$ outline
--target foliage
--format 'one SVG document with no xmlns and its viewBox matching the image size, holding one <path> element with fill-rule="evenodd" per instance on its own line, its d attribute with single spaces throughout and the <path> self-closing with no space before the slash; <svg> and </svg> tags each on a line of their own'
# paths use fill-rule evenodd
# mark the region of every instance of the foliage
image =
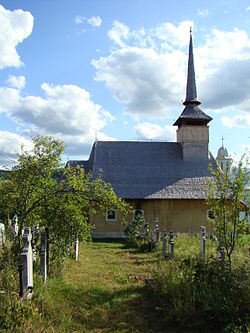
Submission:
<svg viewBox="0 0 250 333">
<path fill-rule="evenodd" d="M 138 243 L 141 238 L 142 238 L 143 232 L 143 226 L 145 225 L 145 221 L 143 216 L 139 214 L 131 221 L 124 220 L 123 223 L 124 232 L 126 237 L 125 239 L 125 243 L 127 247 L 138 247 Z"/>
<path fill-rule="evenodd" d="M 21 302 L 16 291 L 18 290 L 18 275 L 17 266 L 15 261 L 15 257 L 11 249 L 12 244 L 10 242 L 6 242 L 2 249 L 0 256 L 0 291 L 1 289 L 0 297 L 0 330 L 3 329 L 11 332 L 21 330 L 25 324 L 26 330 L 29 322 L 33 316 L 34 312 L 34 308 L 32 304 L 28 303 Z"/>
<path fill-rule="evenodd" d="M 52 243 L 52 259 L 59 262 L 68 255 L 70 248 L 77 238 L 81 241 L 89 240 L 91 227 L 88 223 L 88 218 L 99 210 L 103 211 L 111 206 L 125 214 L 129 206 L 121 199 L 117 198 L 111 186 L 102 180 L 101 175 L 93 180 L 91 174 L 85 174 L 84 169 L 79 167 L 75 168 L 67 167 L 63 168 L 62 160 L 63 146 L 62 142 L 51 137 L 38 137 L 33 140 L 34 146 L 33 153 L 28 152 L 23 149 L 18 157 L 18 162 L 10 174 L 9 179 L 0 188 L 0 211 L 4 212 L 6 220 L 7 212 L 9 216 L 18 215 L 18 225 L 19 247 L 21 247 L 21 232 L 24 227 L 29 226 L 40 228 L 49 227 L 51 245 Z"/>
<path fill-rule="evenodd" d="M 249 280 L 245 264 L 230 271 L 229 267 L 221 265 L 215 258 L 211 257 L 204 261 L 197 258 L 161 262 L 153 277 L 152 288 L 166 322 L 171 325 L 187 326 L 191 321 L 193 326 L 202 322 L 214 328 L 232 332 L 240 328 L 240 332 L 247 332 L 247 325 L 249 321 L 248 313 L 248 309 L 250 305 Z"/>
<path fill-rule="evenodd" d="M 235 244 L 239 236 L 246 228 L 247 217 L 241 220 L 240 212 L 242 211 L 249 212 L 249 207 L 248 203 L 249 199 L 245 190 L 245 186 L 249 181 L 249 173 L 246 162 L 246 167 L 243 167 L 244 158 L 242 158 L 237 166 L 232 168 L 230 173 L 228 169 L 223 173 L 219 168 L 215 170 L 210 167 L 210 171 L 214 178 L 208 180 L 207 185 L 207 202 L 210 212 L 214 219 L 209 219 L 210 223 L 214 225 L 215 231 L 221 247 L 224 247 L 230 266 L 231 264 L 231 255 L 235 247 Z"/>
<path fill-rule="evenodd" d="M 152 233 L 149 228 L 149 226 L 145 221 L 144 217 L 140 214 L 137 214 L 132 221 L 130 221 L 124 220 L 123 222 L 124 232 L 126 236 L 125 241 L 125 246 L 128 248 L 134 248 L 140 250 L 138 251 L 147 252 L 151 252 L 154 247 L 152 235 Z"/>
</svg>

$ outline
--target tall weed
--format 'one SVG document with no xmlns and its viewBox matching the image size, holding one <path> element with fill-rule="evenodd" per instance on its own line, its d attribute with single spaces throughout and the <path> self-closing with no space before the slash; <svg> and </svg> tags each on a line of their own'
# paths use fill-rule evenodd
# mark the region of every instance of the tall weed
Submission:
<svg viewBox="0 0 250 333">
<path fill-rule="evenodd" d="M 153 291 L 166 321 L 171 324 L 186 325 L 189 323 L 205 324 L 215 325 L 217 329 L 225 329 L 228 327 L 241 327 L 242 332 L 247 332 L 247 326 L 249 322 L 249 317 L 248 310 L 250 306 L 250 298 L 249 279 L 246 265 L 230 270 L 227 266 L 220 263 L 212 257 L 202 262 L 198 257 L 181 260 L 162 262 L 154 273 L 152 285 Z"/>
</svg>

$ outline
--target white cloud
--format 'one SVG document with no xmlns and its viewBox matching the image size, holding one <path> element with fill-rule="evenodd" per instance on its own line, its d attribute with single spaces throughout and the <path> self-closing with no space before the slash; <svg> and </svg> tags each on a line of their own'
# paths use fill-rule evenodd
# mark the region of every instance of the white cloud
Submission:
<svg viewBox="0 0 250 333">
<path fill-rule="evenodd" d="M 25 87 L 25 77 L 23 76 L 18 76 L 10 75 L 7 80 L 7 83 L 10 87 L 20 89 L 20 90 Z"/>
<path fill-rule="evenodd" d="M 5 112 L 6 114 L 10 114 L 12 110 L 13 110 L 18 107 L 19 104 L 20 92 L 18 89 L 14 88 L 10 88 L 0 87 L 0 113 Z"/>
<path fill-rule="evenodd" d="M 17 158 L 17 154 L 21 152 L 21 146 L 23 146 L 25 150 L 30 151 L 32 150 L 33 146 L 32 141 L 29 139 L 25 138 L 25 137 L 15 133 L 7 131 L 0 131 L 0 168 L 7 168 L 7 167 L 11 168 L 14 163 L 16 162 Z"/>
<path fill-rule="evenodd" d="M 162 23 L 153 30 L 153 35 L 154 35 L 158 38 L 171 44 L 178 48 L 181 48 L 187 46 L 189 42 L 189 34 L 190 28 L 193 28 L 193 22 L 191 21 L 187 20 L 183 21 L 178 25 L 177 26 L 169 22 Z"/>
<path fill-rule="evenodd" d="M 78 24 L 76 25 L 81 24 L 84 22 L 85 18 L 79 15 L 78 15 L 76 16 L 75 16 L 74 20 L 75 24 Z"/>
<path fill-rule="evenodd" d="M 33 23 L 34 19 L 30 12 L 26 12 L 22 10 L 15 10 L 13 11 L 7 10 L 0 4 L 0 69 L 12 66 L 17 67 L 21 67 L 22 63 L 18 54 L 16 48 L 20 43 L 32 33 L 33 27 Z"/>
<path fill-rule="evenodd" d="M 249 6 L 245 9 L 248 11 L 250 11 L 250 6 Z"/>
<path fill-rule="evenodd" d="M 171 45 L 181 48 L 189 44 L 189 33 L 190 27 L 193 27 L 193 22 L 187 20 L 182 22 L 176 26 L 170 22 L 166 22 L 162 23 L 154 28 L 146 29 L 142 28 L 135 30 L 130 30 L 128 26 L 121 22 L 114 20 L 112 28 L 108 32 L 108 36 L 118 47 L 135 46 L 144 48 L 147 47 L 151 47 L 155 49 L 162 48 L 171 48 Z"/>
<path fill-rule="evenodd" d="M 31 151 L 33 146 L 33 145 L 31 140 L 27 139 L 23 136 L 19 135 L 19 134 L 7 131 L 0 131 L 0 149 L 1 153 L 3 153 L 13 155 L 20 153 L 21 149 L 21 144 L 26 150 Z"/>
<path fill-rule="evenodd" d="M 75 16 L 74 21 L 76 25 L 84 24 L 85 22 L 90 25 L 94 27 L 100 27 L 102 23 L 102 20 L 100 16 L 93 16 L 88 18 L 80 15 L 76 15 L 78 16 Z"/>
<path fill-rule="evenodd" d="M 121 46 L 121 47 L 126 45 L 126 43 L 122 40 L 124 39 L 127 41 L 129 37 L 129 30 L 128 26 L 116 20 L 113 23 L 112 29 L 108 31 L 108 35 L 110 39 L 114 41 L 117 45 Z"/>
<path fill-rule="evenodd" d="M 185 85 L 184 81 L 185 73 L 183 58 L 185 55 L 179 51 L 174 51 L 168 54 L 157 53 L 154 49 L 150 49 L 134 47 L 126 47 L 113 51 L 108 57 L 102 57 L 98 60 L 91 61 L 96 69 L 96 80 L 105 82 L 107 86 L 112 92 L 116 99 L 126 104 L 126 112 L 136 115 L 167 116 L 169 112 L 169 107 L 178 105 L 178 102 L 183 94 Z"/>
<path fill-rule="evenodd" d="M 205 17 L 209 15 L 209 13 L 208 9 L 198 9 L 197 12 L 200 17 Z"/>
<path fill-rule="evenodd" d="M 134 132 L 136 136 L 138 139 L 149 140 L 160 140 L 167 141 L 175 141 L 176 134 L 176 130 L 175 127 L 167 125 L 168 126 L 163 127 L 159 125 L 151 123 L 145 122 L 141 123 L 138 123 L 134 128 Z"/>
<path fill-rule="evenodd" d="M 108 33 L 109 37 L 114 43 L 109 55 L 92 61 L 92 65 L 96 68 L 96 80 L 104 82 L 117 100 L 125 104 L 125 112 L 138 116 L 142 115 L 153 116 L 167 116 L 170 112 L 179 112 L 180 103 L 185 97 L 186 74 L 187 68 L 187 56 L 189 37 L 189 28 L 194 25 L 192 21 L 183 21 L 177 25 L 167 22 L 161 24 L 154 28 L 146 29 L 130 30 L 128 26 L 115 20 L 111 29 Z M 195 33 L 194 37 L 194 51 L 197 86 L 200 100 L 204 109 L 227 111 L 227 107 L 236 107 L 242 111 L 250 111 L 250 40 L 245 30 L 236 29 L 229 31 L 214 29 L 207 33 L 204 43 L 199 46 L 195 44 Z M 177 117 L 177 113 L 172 116 Z"/>
<path fill-rule="evenodd" d="M 109 38 L 113 41 L 115 46 L 109 55 L 92 61 L 92 65 L 96 68 L 96 80 L 105 82 L 106 86 L 112 91 L 114 97 L 119 101 L 125 104 L 125 108 L 126 112 L 136 116 L 144 115 L 156 117 L 164 117 L 168 116 L 171 108 L 176 109 L 179 105 L 185 94 L 186 68 L 187 57 L 186 56 L 187 46 L 189 42 L 189 30 L 193 25 L 193 21 L 184 21 L 177 25 L 167 22 L 161 24 L 154 28 L 147 29 L 143 28 L 136 30 L 130 30 L 128 26 L 118 21 L 114 21 L 111 29 L 108 33 Z"/>
<path fill-rule="evenodd" d="M 250 125 L 250 114 L 246 114 L 244 115 L 239 115 L 232 117 L 223 116 L 221 119 L 223 125 L 229 128 L 236 127 L 242 128 L 245 127 L 249 127 Z"/>
<path fill-rule="evenodd" d="M 34 136 L 38 134 L 43 135 L 52 135 L 64 141 L 68 147 L 69 152 L 74 151 L 75 154 L 88 152 L 91 145 L 95 139 L 96 135 L 102 136 L 102 130 L 108 122 L 115 119 L 107 110 L 102 109 L 100 105 L 96 104 L 92 101 L 89 93 L 84 89 L 74 85 L 51 85 L 47 83 L 42 83 L 41 88 L 46 97 L 34 96 L 23 96 L 19 89 L 9 88 L 0 88 L 0 111 L 7 113 L 9 117 L 21 125 L 28 126 L 26 133 Z"/>
<path fill-rule="evenodd" d="M 94 16 L 89 18 L 88 17 L 87 22 L 94 27 L 100 27 L 102 23 L 102 20 L 100 16 Z"/>
</svg>

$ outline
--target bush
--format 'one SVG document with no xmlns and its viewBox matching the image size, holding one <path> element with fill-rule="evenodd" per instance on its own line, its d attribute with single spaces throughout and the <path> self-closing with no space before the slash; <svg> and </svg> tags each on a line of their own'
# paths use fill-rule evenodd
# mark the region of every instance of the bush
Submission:
<svg viewBox="0 0 250 333">
<path fill-rule="evenodd" d="M 142 252 L 151 252 L 155 246 L 153 240 L 152 233 L 149 228 L 148 224 L 146 223 L 144 218 L 142 215 L 138 214 L 132 222 L 123 221 L 124 232 L 126 236 L 125 241 L 125 246 L 128 248 L 133 248 L 137 249 Z"/>
<path fill-rule="evenodd" d="M 161 262 L 153 277 L 152 288 L 158 303 L 167 323 L 173 325 L 186 326 L 190 323 L 199 325 L 205 323 L 228 332 L 238 332 L 247 332 L 247 325 L 249 322 L 248 311 L 250 304 L 250 296 L 249 280 L 246 266 L 242 265 L 241 267 L 230 270 L 228 266 L 219 263 L 215 258 L 211 257 L 204 262 L 197 258 L 175 261 Z"/>
<path fill-rule="evenodd" d="M 18 279 L 18 273 L 16 260 L 15 253 L 15 242 L 10 242 L 6 241 L 6 244 L 3 246 L 0 257 L 0 310 L 0 330 L 6 330 L 9 332 L 17 331 L 17 329 L 21 332 L 28 331 L 29 326 L 34 314 L 34 307 L 31 302 L 24 302 L 19 299 L 18 290 L 19 290 Z"/>
</svg>

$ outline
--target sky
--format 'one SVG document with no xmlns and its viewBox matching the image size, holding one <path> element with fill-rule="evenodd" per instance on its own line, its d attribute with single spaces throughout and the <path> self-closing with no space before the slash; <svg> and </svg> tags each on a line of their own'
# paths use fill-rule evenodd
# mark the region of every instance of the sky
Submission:
<svg viewBox="0 0 250 333">
<path fill-rule="evenodd" d="M 190 26 L 193 31 L 195 71 L 200 108 L 213 119 L 209 124 L 210 141 L 208 147 L 215 157 L 222 142 L 232 156 L 236 159 L 250 150 L 250 1 L 238 0 L 202 1 L 134 0 L 0 0 L 0 168 L 11 168 L 22 145 L 27 150 L 32 150 L 32 139 L 39 135 L 50 135 L 64 141 L 65 147 L 64 159 L 88 159 L 91 148 L 95 140 L 129 140 L 176 141 L 176 128 L 172 125 L 182 112 L 186 86 L 189 36 Z"/>
</svg>

